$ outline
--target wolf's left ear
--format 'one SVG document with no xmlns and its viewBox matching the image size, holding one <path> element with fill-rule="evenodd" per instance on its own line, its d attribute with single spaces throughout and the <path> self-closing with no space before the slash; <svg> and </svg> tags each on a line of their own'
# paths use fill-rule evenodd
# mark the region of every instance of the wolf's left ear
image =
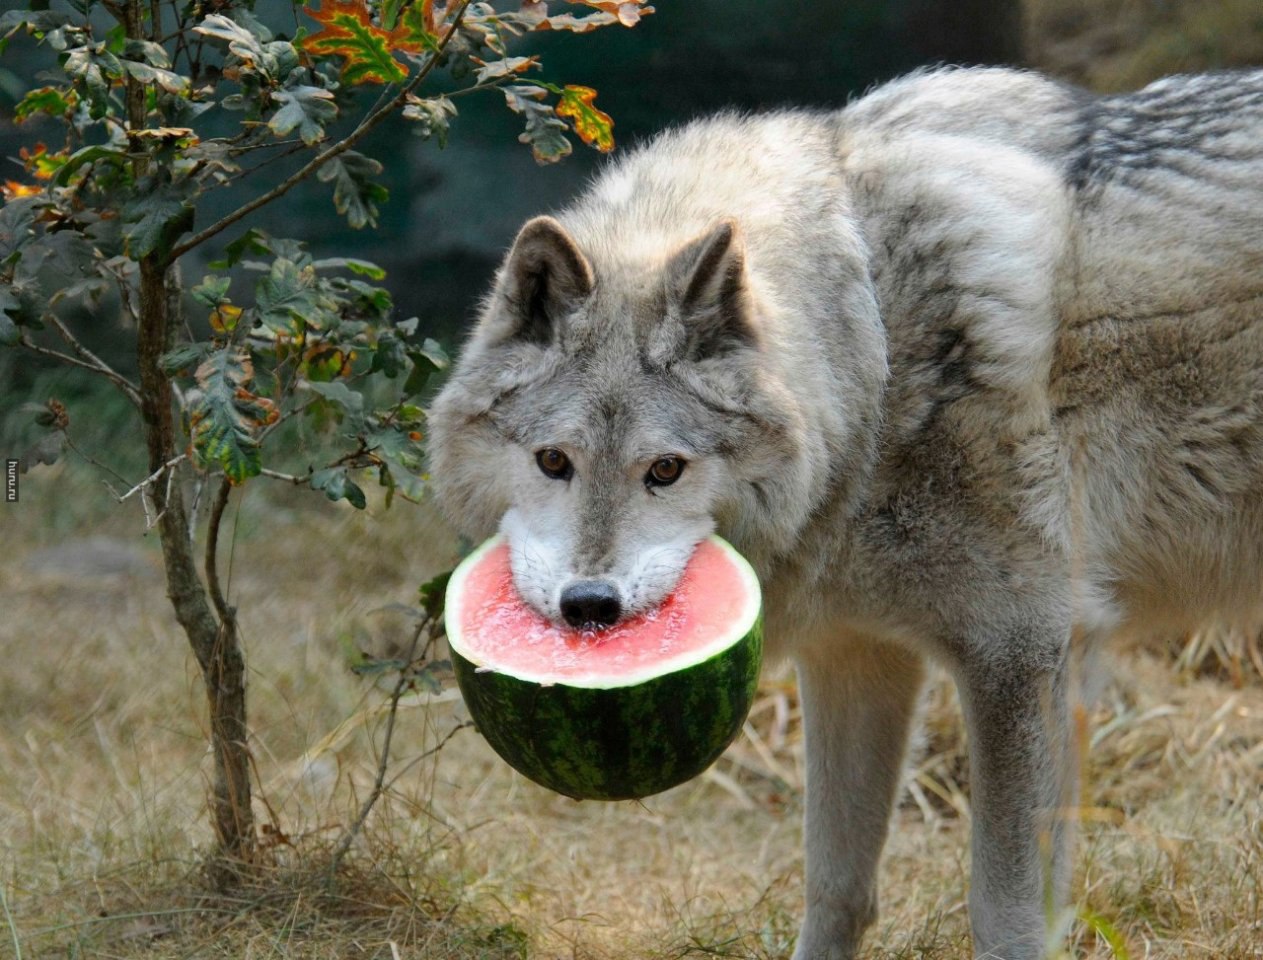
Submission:
<svg viewBox="0 0 1263 960">
<path fill-rule="evenodd" d="M 759 336 L 753 322 L 746 273 L 744 243 L 736 221 L 726 218 L 674 257 L 669 268 L 680 318 L 688 334 L 690 356 L 697 358 L 715 355 L 736 347 L 759 347 Z"/>
<path fill-rule="evenodd" d="M 592 293 L 593 273 L 587 260 L 561 224 L 551 217 L 541 216 L 529 221 L 520 231 L 505 264 L 500 294 L 503 298 L 502 320 L 488 333 L 491 340 L 497 343 L 514 338 L 545 345 L 552 341 L 556 323 Z"/>
</svg>

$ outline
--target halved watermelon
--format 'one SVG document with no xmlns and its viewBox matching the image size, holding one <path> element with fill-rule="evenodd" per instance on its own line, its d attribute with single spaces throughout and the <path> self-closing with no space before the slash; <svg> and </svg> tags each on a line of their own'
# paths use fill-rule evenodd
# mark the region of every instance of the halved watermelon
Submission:
<svg viewBox="0 0 1263 960">
<path fill-rule="evenodd" d="M 498 754 L 523 775 L 558 792 L 579 799 L 640 799 L 684 782 L 707 769 L 742 728 L 756 690 L 762 653 L 761 598 L 757 577 L 747 562 L 727 543 L 714 536 L 698 545 L 675 590 L 657 609 L 596 632 L 556 625 L 523 603 L 511 579 L 508 543 L 496 536 L 468 556 L 453 573 L 445 596 L 447 636 L 460 689 L 475 723 Z"/>
</svg>

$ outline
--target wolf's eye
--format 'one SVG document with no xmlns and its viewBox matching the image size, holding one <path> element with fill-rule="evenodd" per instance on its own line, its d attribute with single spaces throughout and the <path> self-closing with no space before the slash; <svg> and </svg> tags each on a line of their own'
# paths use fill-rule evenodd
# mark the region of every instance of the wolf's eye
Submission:
<svg viewBox="0 0 1263 960">
<path fill-rule="evenodd" d="M 649 469 L 644 480 L 647 486 L 667 486 L 672 484 L 680 477 L 687 463 L 681 458 L 673 456 L 667 456 L 656 460 Z"/>
<path fill-rule="evenodd" d="M 560 450 L 550 447 L 538 451 L 536 455 L 536 461 L 542 472 L 550 478 L 557 479 L 569 480 L 573 474 L 573 467 L 567 456 Z"/>
</svg>

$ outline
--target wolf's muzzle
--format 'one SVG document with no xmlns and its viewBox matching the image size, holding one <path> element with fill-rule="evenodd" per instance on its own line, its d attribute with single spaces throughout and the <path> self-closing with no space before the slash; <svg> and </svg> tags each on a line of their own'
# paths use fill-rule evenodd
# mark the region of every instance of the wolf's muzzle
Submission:
<svg viewBox="0 0 1263 960">
<path fill-rule="evenodd" d="M 560 610 L 567 623 L 574 627 L 597 626 L 609 626 L 617 622 L 622 611 L 619 595 L 614 585 L 604 581 L 577 581 L 563 589 L 560 599 Z"/>
</svg>

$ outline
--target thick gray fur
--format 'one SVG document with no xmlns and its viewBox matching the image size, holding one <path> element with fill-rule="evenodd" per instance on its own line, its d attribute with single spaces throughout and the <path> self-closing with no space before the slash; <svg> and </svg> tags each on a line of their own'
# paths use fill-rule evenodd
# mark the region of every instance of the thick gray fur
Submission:
<svg viewBox="0 0 1263 960">
<path fill-rule="evenodd" d="M 666 134 L 615 163 L 569 208 L 524 227 L 451 378 L 432 408 L 433 473 L 448 514 L 470 536 L 507 532 L 518 586 L 531 604 L 557 618 L 560 589 L 579 578 L 613 582 L 629 613 L 652 606 L 670 590 L 696 541 L 716 529 L 752 560 L 765 586 L 768 641 L 797 662 L 807 726 L 806 909 L 796 960 L 850 959 L 876 914 L 875 876 L 928 657 L 946 665 L 960 689 L 970 741 L 973 816 L 972 925 L 977 956 L 1029 960 L 1045 953 L 1050 906 L 1066 899 L 1075 741 L 1069 730 L 1079 655 L 1112 634 L 1186 628 L 1212 617 L 1250 617 L 1259 610 L 1263 574 L 1263 72 L 1168 78 L 1132 95 L 1097 98 L 1025 72 L 973 68 L 920 73 L 882 87 L 839 112 L 717 116 Z M 674 486 L 647 486 L 646 469 L 668 453 L 688 462 Z M 544 476 L 534 457 L 545 446 L 564 451 L 574 468 L 568 480 Z"/>
</svg>

